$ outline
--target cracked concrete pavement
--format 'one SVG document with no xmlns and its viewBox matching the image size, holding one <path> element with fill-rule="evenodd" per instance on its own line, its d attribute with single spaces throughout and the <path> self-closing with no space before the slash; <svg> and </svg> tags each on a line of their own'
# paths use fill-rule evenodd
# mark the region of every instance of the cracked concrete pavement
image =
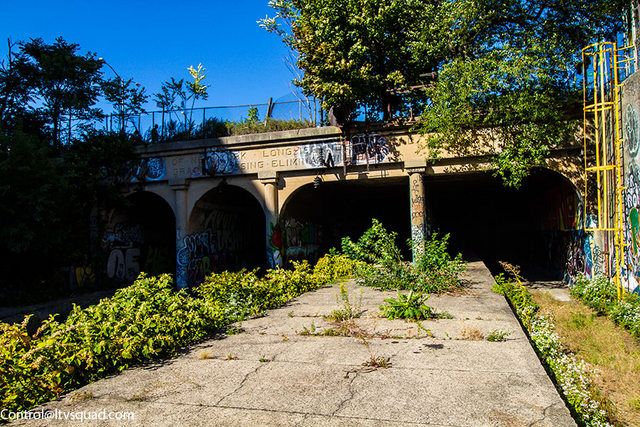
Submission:
<svg viewBox="0 0 640 427">
<path fill-rule="evenodd" d="M 381 318 L 378 307 L 388 296 L 395 296 L 395 292 L 382 292 L 349 284 L 351 302 L 360 300 L 363 313 L 352 325 L 362 336 L 323 336 L 323 331 L 333 326 L 322 317 L 339 307 L 337 285 L 303 295 L 282 308 L 269 311 L 267 316 L 241 322 L 243 332 L 220 339 L 212 339 L 191 348 L 186 354 L 159 364 L 130 369 L 118 375 L 95 382 L 45 405 L 40 409 L 67 411 L 133 411 L 136 419 L 125 424 L 133 426 L 250 426 L 393 426 L 416 425 L 443 426 L 574 426 L 574 421 L 539 361 L 504 298 L 491 292 L 493 279 L 482 262 L 471 262 L 468 267 L 469 289 L 460 295 L 432 296 L 429 302 L 436 310 L 449 312 L 454 318 L 424 321 L 419 324 Z M 494 330 L 508 331 L 511 335 L 503 342 L 462 339 L 462 335 L 487 335 Z M 390 367 L 367 367 L 362 364 L 377 358 L 389 359 Z M 71 421 L 14 423 L 20 425 L 78 425 Z M 123 422 L 96 421 L 94 425 L 119 425 Z"/>
</svg>

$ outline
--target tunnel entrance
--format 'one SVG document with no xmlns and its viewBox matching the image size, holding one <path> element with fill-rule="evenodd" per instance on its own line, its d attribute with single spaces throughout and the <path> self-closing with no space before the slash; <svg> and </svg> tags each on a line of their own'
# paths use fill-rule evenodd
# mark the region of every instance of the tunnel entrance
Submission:
<svg viewBox="0 0 640 427">
<path fill-rule="evenodd" d="M 521 267 L 526 278 L 530 280 L 562 280 L 565 274 L 569 254 L 580 238 L 578 219 L 579 198 L 572 184 L 559 174 L 545 169 L 538 169 L 533 171 L 518 190 L 506 188 L 500 180 L 487 173 L 425 177 L 427 210 L 432 230 L 451 234 L 450 247 L 452 253 L 462 252 L 466 260 L 481 259 L 494 271 L 498 271 L 498 261 L 506 261 Z M 405 256 L 410 259 L 408 247 L 405 243 L 410 236 L 409 186 L 408 177 L 334 182 L 323 182 L 316 189 L 312 183 L 294 193 L 284 207 L 280 220 L 283 238 L 282 251 L 285 262 L 302 259 L 313 261 L 333 247 L 339 247 L 341 236 L 357 238 L 371 225 L 371 218 L 377 218 L 389 229 L 399 233 L 398 244 L 405 252 Z"/>
<path fill-rule="evenodd" d="M 493 271 L 498 271 L 498 261 L 506 261 L 520 266 L 525 277 L 529 280 L 559 280 L 564 277 L 567 255 L 578 234 L 578 197 L 574 187 L 568 180 L 556 173 L 548 170 L 539 169 L 532 172 L 519 190 L 508 189 L 489 173 L 480 173 L 461 176 L 427 177 L 426 185 L 432 218 L 436 230 L 451 233 L 452 250 L 464 252 L 465 259 L 481 258 Z"/>
<path fill-rule="evenodd" d="M 190 287 L 200 283 L 208 273 L 228 270 L 233 271 L 245 268 L 265 267 L 266 263 L 266 238 L 265 217 L 262 207 L 252 194 L 242 188 L 230 185 L 223 181 L 220 185 L 206 193 L 195 205 L 189 221 L 189 234 L 185 237 L 184 256 L 178 255 L 186 259 L 187 275 L 187 282 Z"/>
<path fill-rule="evenodd" d="M 129 284 L 142 272 L 152 275 L 175 272 L 175 218 L 171 207 L 158 195 L 148 192 L 136 192 L 126 197 L 124 205 L 111 211 L 102 240 L 106 256 L 106 276 L 112 282 L 118 284 Z"/>
<path fill-rule="evenodd" d="M 284 207 L 280 222 L 283 233 L 283 257 L 286 262 L 303 259 L 314 261 L 333 247 L 339 248 L 341 238 L 345 236 L 357 238 L 370 227 L 372 218 L 378 219 L 389 229 L 399 233 L 397 244 L 408 253 L 408 246 L 404 243 L 410 236 L 409 189 L 408 177 L 403 178 L 373 179 L 362 179 L 350 181 L 323 182 L 316 188 L 311 184 L 304 186 L 293 194 Z"/>
</svg>

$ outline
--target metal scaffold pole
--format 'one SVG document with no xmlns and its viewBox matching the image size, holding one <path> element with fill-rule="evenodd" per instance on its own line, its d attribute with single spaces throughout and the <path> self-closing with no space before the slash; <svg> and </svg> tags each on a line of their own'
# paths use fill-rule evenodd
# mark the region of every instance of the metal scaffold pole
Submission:
<svg viewBox="0 0 640 427">
<path fill-rule="evenodd" d="M 622 298 L 624 291 L 622 276 L 625 266 L 625 243 L 624 188 L 622 119 L 621 114 L 621 75 L 629 66 L 629 59 L 625 54 L 632 46 L 619 47 L 614 42 L 601 42 L 586 47 L 582 50 L 584 107 L 583 117 L 584 159 L 584 196 L 583 229 L 587 232 L 601 232 L 605 249 L 605 265 L 603 270 L 616 286 L 618 298 Z"/>
</svg>

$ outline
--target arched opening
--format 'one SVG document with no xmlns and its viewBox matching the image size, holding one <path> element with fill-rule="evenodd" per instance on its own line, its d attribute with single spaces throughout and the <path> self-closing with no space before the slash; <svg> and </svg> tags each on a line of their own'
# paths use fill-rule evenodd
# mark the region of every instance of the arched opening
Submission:
<svg viewBox="0 0 640 427">
<path fill-rule="evenodd" d="M 317 187 L 312 184 L 304 186 L 291 195 L 283 209 L 280 218 L 283 237 L 283 255 L 285 262 L 302 259 L 313 261 L 333 247 L 340 247 L 340 239 L 346 235 L 356 239 L 370 226 L 372 217 L 378 219 L 389 229 L 399 233 L 398 244 L 408 252 L 408 246 L 403 244 L 410 236 L 409 189 L 408 177 L 380 179 L 362 179 L 350 181 L 323 182 Z"/>
<path fill-rule="evenodd" d="M 111 212 L 102 240 L 106 256 L 106 275 L 109 280 L 116 283 L 131 283 L 141 271 L 153 275 L 175 272 L 175 216 L 169 204 L 159 196 L 151 192 L 141 191 L 127 196 L 123 206 L 115 209 Z"/>
<path fill-rule="evenodd" d="M 579 201 L 576 189 L 568 180 L 557 173 L 544 169 L 538 169 L 533 171 L 518 190 L 507 188 L 496 178 L 489 173 L 482 173 L 427 178 L 426 185 L 432 218 L 436 230 L 451 233 L 452 248 L 463 252 L 466 258 L 480 258 L 491 268 L 497 270 L 499 261 L 506 261 L 520 266 L 525 277 L 531 280 L 562 280 L 573 247 L 580 242 Z"/>
<path fill-rule="evenodd" d="M 266 234 L 264 210 L 254 196 L 242 188 L 230 185 L 223 181 L 218 186 L 209 191 L 197 201 L 189 219 L 189 229 L 182 249 L 185 255 L 179 255 L 186 260 L 187 284 L 191 286 L 199 284 L 209 272 L 231 271 L 246 268 L 264 267 L 266 263 Z"/>
</svg>

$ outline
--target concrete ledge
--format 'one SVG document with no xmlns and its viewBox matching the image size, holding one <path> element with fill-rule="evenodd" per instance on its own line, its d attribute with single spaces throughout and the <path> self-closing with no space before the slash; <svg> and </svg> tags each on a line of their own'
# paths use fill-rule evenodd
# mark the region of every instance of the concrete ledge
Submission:
<svg viewBox="0 0 640 427">
<path fill-rule="evenodd" d="M 335 139 L 340 137 L 341 133 L 338 128 L 331 126 L 321 127 L 269 132 L 214 138 L 184 141 L 169 142 L 149 145 L 137 148 L 136 151 L 142 155 L 152 155 L 165 154 L 171 152 L 179 152 L 184 153 L 189 151 L 213 147 L 233 147 L 235 148 L 256 145 L 287 143 L 295 142 L 297 144 L 302 142 L 319 140 Z"/>
</svg>

